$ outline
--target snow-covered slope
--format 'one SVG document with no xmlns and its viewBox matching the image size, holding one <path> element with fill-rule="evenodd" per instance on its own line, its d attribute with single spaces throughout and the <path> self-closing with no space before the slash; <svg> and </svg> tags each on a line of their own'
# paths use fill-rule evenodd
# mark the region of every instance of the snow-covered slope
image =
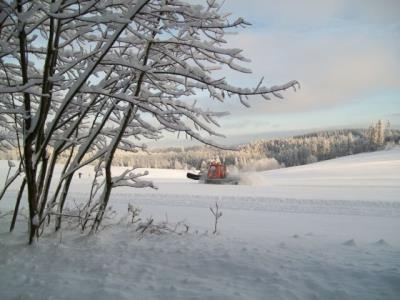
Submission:
<svg viewBox="0 0 400 300">
<path fill-rule="evenodd" d="M 367 186 L 382 187 L 400 187 L 400 148 L 384 151 L 374 152 L 348 156 L 335 159 L 307 165 L 264 172 L 264 174 L 273 185 L 296 186 L 296 185 L 307 186 L 344 186 L 363 187 Z"/>
<path fill-rule="evenodd" d="M 309 200 L 331 200 L 336 201 L 340 200 L 386 202 L 400 202 L 400 155 L 400 149 L 359 154 L 303 166 L 286 168 L 258 173 L 242 173 L 243 185 L 239 186 L 226 186 L 204 185 L 185 179 L 185 174 L 180 171 L 170 170 L 165 170 L 161 178 L 158 170 L 150 170 L 149 178 L 153 178 L 160 187 L 158 194 L 188 194 L 200 196 L 208 195 L 212 196 L 231 197 L 243 196 L 269 198 Z M 173 185 L 162 183 L 167 178 L 181 179 Z M 144 194 L 155 192 L 151 190 L 138 190 L 134 193 Z"/>
<path fill-rule="evenodd" d="M 400 200 L 400 149 L 355 155 L 305 166 L 275 170 L 267 172 L 244 174 L 247 185 L 221 186 L 199 184 L 185 178 L 185 172 L 174 170 L 150 170 L 150 176 L 159 186 L 159 190 L 117 189 L 113 191 L 111 204 L 119 214 L 117 219 L 127 213 L 128 202 L 142 208 L 142 219 L 151 216 L 160 221 L 167 219 L 172 223 L 185 219 L 190 227 L 189 234 L 181 235 L 148 236 L 139 240 L 134 228 L 124 221 L 90 238 L 82 237 L 76 232 L 63 230 L 61 235 L 47 234 L 33 247 L 26 246 L 25 222 L 21 217 L 16 233 L 8 234 L 8 218 L 0 218 L 0 299 L 70 299 L 74 298 L 123 299 L 400 299 Z M 82 171 L 82 178 L 73 180 L 71 199 L 85 199 L 93 171 L 91 166 Z M 223 215 L 219 223 L 219 235 L 211 235 L 213 221 L 209 206 L 219 202 Z M 12 204 L 17 191 L 16 187 L 6 194 L 6 199 L 0 202 L 0 210 L 4 213 Z M 5 162 L 0 162 L 1 174 L 7 171 Z M 114 168 L 115 175 L 123 170 Z"/>
</svg>

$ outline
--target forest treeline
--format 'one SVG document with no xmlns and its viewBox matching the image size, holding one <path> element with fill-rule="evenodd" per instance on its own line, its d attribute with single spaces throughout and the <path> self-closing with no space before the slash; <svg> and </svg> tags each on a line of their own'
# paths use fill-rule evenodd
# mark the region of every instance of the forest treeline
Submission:
<svg viewBox="0 0 400 300">
<path fill-rule="evenodd" d="M 115 163 L 120 166 L 137 166 L 151 168 L 162 168 L 187 169 L 196 168 L 202 160 L 220 159 L 228 165 L 234 165 L 240 169 L 251 169 L 259 171 L 306 164 L 348 155 L 379 150 L 385 148 L 389 144 L 399 144 L 400 136 L 400 130 L 390 129 L 389 123 L 379 121 L 367 129 L 348 129 L 328 131 L 323 131 L 291 137 L 265 140 L 258 140 L 238 147 L 239 151 L 224 151 L 205 146 L 182 148 L 168 148 L 152 150 L 148 153 L 141 152 L 133 154 L 129 153 L 119 153 Z"/>
<path fill-rule="evenodd" d="M 183 169 L 190 169 L 197 168 L 201 162 L 215 159 L 223 161 L 228 165 L 233 165 L 240 169 L 255 170 L 259 171 L 306 164 L 348 155 L 379 150 L 391 145 L 399 144 L 400 138 L 400 130 L 390 129 L 389 124 L 379 121 L 367 129 L 350 129 L 323 131 L 291 137 L 255 141 L 238 147 L 238 151 L 219 150 L 208 146 L 199 146 L 186 148 L 172 147 L 160 149 L 154 149 L 147 152 L 142 151 L 134 153 L 119 150 L 114 160 L 114 166 L 152 168 Z M 15 149 L 0 154 L 2 159 L 15 159 L 19 156 Z M 63 163 L 63 157 L 59 161 Z"/>
</svg>

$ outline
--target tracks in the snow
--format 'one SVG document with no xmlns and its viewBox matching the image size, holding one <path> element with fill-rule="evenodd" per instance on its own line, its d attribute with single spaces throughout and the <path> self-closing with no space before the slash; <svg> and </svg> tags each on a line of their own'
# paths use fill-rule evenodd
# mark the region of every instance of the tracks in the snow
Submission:
<svg viewBox="0 0 400 300">
<path fill-rule="evenodd" d="M 177 194 L 132 194 L 116 193 L 112 195 L 120 201 L 125 200 L 140 205 L 184 206 L 193 207 L 209 207 L 213 202 L 218 202 L 220 206 L 226 209 L 252 210 L 277 212 L 296 213 L 327 214 L 342 215 L 377 216 L 400 217 L 400 202 L 384 201 L 346 200 L 326 200 L 304 199 L 295 199 L 243 196 L 234 197 L 230 196 L 187 195 Z M 114 204 L 118 201 L 113 201 Z"/>
</svg>

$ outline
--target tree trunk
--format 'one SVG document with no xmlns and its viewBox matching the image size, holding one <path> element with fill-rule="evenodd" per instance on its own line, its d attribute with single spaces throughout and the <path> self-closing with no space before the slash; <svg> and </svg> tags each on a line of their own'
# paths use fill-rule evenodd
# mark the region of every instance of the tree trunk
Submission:
<svg viewBox="0 0 400 300">
<path fill-rule="evenodd" d="M 69 175 L 65 181 L 62 193 L 60 196 L 60 200 L 58 206 L 58 211 L 59 215 L 57 215 L 56 220 L 55 231 L 57 231 L 61 228 L 62 214 L 62 213 L 66 199 L 68 195 L 69 188 L 73 177 L 73 174 Z"/>
<path fill-rule="evenodd" d="M 101 199 L 100 208 L 97 214 L 94 222 L 92 226 L 91 233 L 95 233 L 98 229 L 101 223 L 104 216 L 105 210 L 108 204 L 111 193 L 112 185 L 112 180 L 111 167 L 115 152 L 116 151 L 126 129 L 128 125 L 132 115 L 136 113 L 137 109 L 131 102 L 129 108 L 125 114 L 120 126 L 117 137 L 116 135 L 111 143 L 110 148 L 107 154 L 107 158 L 105 168 L 106 178 L 104 190 Z M 136 86 L 135 95 L 136 98 L 140 93 L 143 80 L 144 76 L 144 72 L 142 70 L 139 75 L 138 81 Z M 152 43 L 149 42 L 145 50 L 144 58 L 143 62 L 143 66 L 147 65 L 149 55 Z M 157 33 L 154 32 L 153 31 L 153 39 Z"/>
<path fill-rule="evenodd" d="M 10 231 L 11 233 L 14 229 L 17 217 L 19 210 L 20 203 L 25 187 L 26 183 L 26 179 L 24 178 L 21 185 L 16 201 L 15 208 L 13 214 L 13 216 L 10 227 Z"/>
</svg>

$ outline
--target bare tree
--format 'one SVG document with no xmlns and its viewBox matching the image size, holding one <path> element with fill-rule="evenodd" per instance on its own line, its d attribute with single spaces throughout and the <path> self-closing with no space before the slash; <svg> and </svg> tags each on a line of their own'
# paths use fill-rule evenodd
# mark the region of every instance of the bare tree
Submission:
<svg viewBox="0 0 400 300">
<path fill-rule="evenodd" d="M 217 68 L 227 68 L 244 73 L 251 73 L 239 63 L 247 61 L 239 49 L 227 49 L 224 32 L 249 25 L 243 18 L 231 21 L 228 15 L 222 13 L 218 1 L 208 0 L 203 7 L 176 0 L 124 0 L 118 1 L 72 0 L 22 1 L 2 1 L 0 16 L 0 129 L 8 134 L 7 139 L 0 138 L 0 148 L 19 148 L 21 165 L 20 170 L 24 177 L 19 195 L 26 189 L 29 206 L 29 243 L 38 234 L 38 230 L 52 214 L 56 215 L 56 229 L 60 228 L 64 209 L 73 176 L 83 166 L 98 162 L 105 175 L 104 182 L 97 184 L 96 190 L 102 189 L 96 200 L 92 194 L 87 204 L 87 212 L 95 213 L 90 231 L 95 232 L 101 223 L 113 188 L 122 186 L 139 187 L 154 187 L 153 183 L 139 179 L 143 174 L 130 170 L 113 177 L 111 166 L 117 150 L 134 151 L 146 148 L 140 140 L 159 139 L 165 131 L 182 133 L 191 138 L 216 147 L 221 147 L 205 136 L 222 136 L 212 128 L 219 125 L 216 119 L 226 112 L 213 112 L 194 101 L 199 92 L 207 91 L 211 99 L 222 101 L 227 97 L 237 97 L 245 106 L 249 106 L 249 96 L 260 95 L 267 99 L 272 95 L 281 99 L 280 91 L 299 85 L 296 81 L 269 88 L 262 86 L 262 80 L 252 88 L 241 88 L 230 85 L 225 79 L 212 76 Z M 53 176 L 55 165 L 61 156 L 68 156 L 60 179 L 55 180 Z M 56 186 L 55 193 L 49 193 L 52 183 Z"/>
</svg>

